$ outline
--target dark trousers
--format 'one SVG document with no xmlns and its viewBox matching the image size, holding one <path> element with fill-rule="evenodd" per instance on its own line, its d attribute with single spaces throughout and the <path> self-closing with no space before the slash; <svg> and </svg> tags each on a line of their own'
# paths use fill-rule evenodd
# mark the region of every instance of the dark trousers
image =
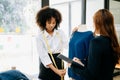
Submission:
<svg viewBox="0 0 120 80">
<path fill-rule="evenodd" d="M 54 72 L 49 68 L 46 68 L 41 62 L 40 65 L 40 69 L 39 67 L 40 71 L 39 74 L 39 78 L 43 80 L 61 80 L 61 77 Z M 58 54 L 53 54 L 54 59 L 58 68 L 59 69 L 63 69 L 64 67 L 65 66 L 61 63 L 63 63 L 61 59 L 57 58 L 57 55 L 61 53 L 56 53 Z M 49 53 L 50 59 L 51 57 Z"/>
</svg>

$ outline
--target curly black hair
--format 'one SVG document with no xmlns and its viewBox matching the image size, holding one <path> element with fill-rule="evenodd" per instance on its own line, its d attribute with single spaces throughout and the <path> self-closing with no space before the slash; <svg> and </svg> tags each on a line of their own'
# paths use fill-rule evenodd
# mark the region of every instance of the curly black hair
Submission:
<svg viewBox="0 0 120 80">
<path fill-rule="evenodd" d="M 39 11 L 38 12 L 36 16 L 36 22 L 41 30 L 47 29 L 46 28 L 46 21 L 52 20 L 51 19 L 52 17 L 55 18 L 56 22 L 55 28 L 53 29 L 57 29 L 59 26 L 62 20 L 61 14 L 57 9 L 51 8 L 47 6 L 45 7 L 44 7 Z"/>
</svg>

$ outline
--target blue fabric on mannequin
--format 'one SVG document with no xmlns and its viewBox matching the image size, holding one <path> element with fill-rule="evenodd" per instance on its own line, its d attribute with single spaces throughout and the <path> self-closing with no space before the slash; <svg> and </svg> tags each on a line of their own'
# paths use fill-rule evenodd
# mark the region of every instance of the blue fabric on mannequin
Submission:
<svg viewBox="0 0 120 80">
<path fill-rule="evenodd" d="M 87 31 L 81 32 L 75 31 L 71 36 L 69 44 L 69 58 L 73 59 L 73 57 L 77 57 L 77 58 L 81 59 L 81 60 L 86 66 L 87 62 L 85 59 L 88 57 L 89 49 L 89 43 L 92 38 L 94 38 L 93 33 L 92 31 Z M 85 80 L 85 79 L 73 73 L 69 67 L 68 72 L 69 77 L 71 77 L 76 80 Z"/>
</svg>

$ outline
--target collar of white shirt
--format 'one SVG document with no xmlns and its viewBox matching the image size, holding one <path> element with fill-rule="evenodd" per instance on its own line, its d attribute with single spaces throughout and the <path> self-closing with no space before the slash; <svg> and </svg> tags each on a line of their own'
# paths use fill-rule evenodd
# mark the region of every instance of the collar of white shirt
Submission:
<svg viewBox="0 0 120 80">
<path fill-rule="evenodd" d="M 43 33 L 47 39 L 49 36 L 52 36 L 45 30 L 44 29 Z M 56 35 L 58 31 L 56 30 L 54 30 L 53 35 L 54 37 Z"/>
</svg>

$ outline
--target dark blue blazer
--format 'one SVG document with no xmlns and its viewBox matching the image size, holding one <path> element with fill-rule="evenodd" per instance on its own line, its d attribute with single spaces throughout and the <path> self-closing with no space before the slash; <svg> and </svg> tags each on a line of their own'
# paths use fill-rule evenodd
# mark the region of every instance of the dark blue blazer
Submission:
<svg viewBox="0 0 120 80">
<path fill-rule="evenodd" d="M 74 32 L 71 36 L 69 44 L 69 58 L 73 59 L 73 57 L 76 57 L 82 60 L 82 61 L 86 66 L 86 60 L 84 59 L 87 59 L 89 51 L 89 45 L 90 41 L 94 36 L 93 37 L 93 32 L 89 31 L 81 32 L 76 32 L 78 31 Z M 75 79 L 76 80 L 85 80 L 83 78 L 73 73 L 69 67 L 68 72 L 69 77 L 71 77 Z"/>
</svg>

